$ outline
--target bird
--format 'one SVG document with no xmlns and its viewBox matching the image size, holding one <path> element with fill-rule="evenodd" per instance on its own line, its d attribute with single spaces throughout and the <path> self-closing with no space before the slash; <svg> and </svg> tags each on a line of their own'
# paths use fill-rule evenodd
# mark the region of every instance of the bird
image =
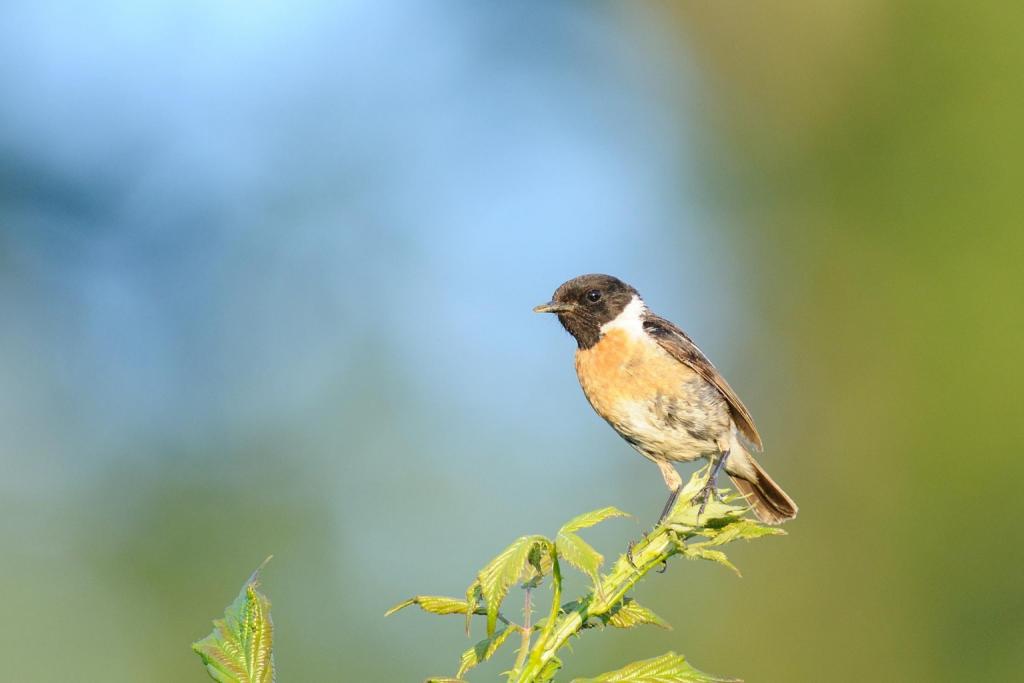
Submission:
<svg viewBox="0 0 1024 683">
<path fill-rule="evenodd" d="M 673 463 L 707 459 L 711 465 L 707 480 L 692 500 L 700 502 L 699 518 L 711 496 L 718 497 L 716 478 L 722 468 L 762 522 L 776 525 L 795 517 L 799 509 L 791 497 L 770 477 L 750 452 L 764 448 L 751 414 L 714 365 L 684 331 L 671 322 L 651 312 L 636 289 L 614 276 L 588 273 L 569 280 L 557 287 L 551 300 L 534 308 L 535 313 L 553 313 L 576 341 L 575 366 L 580 385 L 591 406 L 630 446 L 658 466 L 670 493 L 658 523 L 670 514 L 682 489 L 682 480 Z"/>
</svg>

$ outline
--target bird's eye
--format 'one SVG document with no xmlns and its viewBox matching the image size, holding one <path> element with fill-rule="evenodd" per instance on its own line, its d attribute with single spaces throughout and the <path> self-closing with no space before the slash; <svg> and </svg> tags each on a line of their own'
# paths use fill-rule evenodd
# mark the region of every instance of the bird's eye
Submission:
<svg viewBox="0 0 1024 683">
<path fill-rule="evenodd" d="M 587 292 L 586 295 L 587 300 L 593 303 L 598 301 L 601 299 L 602 295 L 600 291 L 596 289 Z"/>
</svg>

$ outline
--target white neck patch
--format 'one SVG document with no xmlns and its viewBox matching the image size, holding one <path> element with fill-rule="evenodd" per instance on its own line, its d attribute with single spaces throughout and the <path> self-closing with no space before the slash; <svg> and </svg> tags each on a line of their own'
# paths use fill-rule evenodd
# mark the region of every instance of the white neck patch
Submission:
<svg viewBox="0 0 1024 683">
<path fill-rule="evenodd" d="M 636 337 L 643 336 L 645 333 L 643 329 L 643 317 L 647 307 L 639 296 L 634 295 L 630 302 L 617 317 L 601 326 L 600 331 L 602 335 L 614 329 L 621 329 L 631 336 Z"/>
</svg>

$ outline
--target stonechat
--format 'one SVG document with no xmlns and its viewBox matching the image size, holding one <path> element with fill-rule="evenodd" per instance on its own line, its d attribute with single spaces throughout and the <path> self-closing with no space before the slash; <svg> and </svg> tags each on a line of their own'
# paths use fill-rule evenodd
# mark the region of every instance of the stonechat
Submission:
<svg viewBox="0 0 1024 683">
<path fill-rule="evenodd" d="M 707 458 L 712 464 L 707 482 L 698 494 L 701 514 L 710 496 L 717 495 L 716 476 L 723 467 L 740 493 L 744 495 L 761 521 L 775 525 L 795 517 L 798 509 L 793 500 L 777 485 L 749 452 L 762 449 L 762 441 L 749 411 L 712 363 L 680 328 L 649 311 L 636 289 L 613 276 L 589 273 L 570 280 L 558 287 L 550 302 L 535 307 L 533 311 L 556 314 L 561 324 L 578 342 L 574 363 L 581 386 L 593 409 L 617 431 L 636 451 L 657 464 L 671 493 L 660 518 L 670 514 L 683 483 L 673 464 Z"/>
</svg>

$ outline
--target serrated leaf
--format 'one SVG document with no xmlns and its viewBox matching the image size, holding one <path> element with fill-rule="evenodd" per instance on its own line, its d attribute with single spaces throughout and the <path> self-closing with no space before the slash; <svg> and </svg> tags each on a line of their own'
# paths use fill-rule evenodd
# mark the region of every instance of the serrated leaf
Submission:
<svg viewBox="0 0 1024 683">
<path fill-rule="evenodd" d="M 415 596 L 396 605 L 385 612 L 385 618 L 411 605 L 417 605 L 427 612 L 440 615 L 457 614 L 465 614 L 469 608 L 466 600 L 442 596 Z"/>
<path fill-rule="evenodd" d="M 578 569 L 588 574 L 596 584 L 599 577 L 599 571 L 604 559 L 602 555 L 575 533 L 569 532 L 563 530 L 557 536 L 555 545 L 559 557 Z"/>
<path fill-rule="evenodd" d="M 508 627 L 496 633 L 490 637 L 480 641 L 473 647 L 464 652 L 461 658 L 460 667 L 456 675 L 460 678 L 470 669 L 489 659 L 504 643 L 511 634 L 518 631 L 518 627 Z"/>
<path fill-rule="evenodd" d="M 610 518 L 617 517 L 629 517 L 628 513 L 626 513 L 612 506 L 610 506 L 579 515 L 568 522 L 559 530 L 559 533 L 576 531 L 593 526 Z"/>
<path fill-rule="evenodd" d="M 735 572 L 737 576 L 742 576 L 737 567 L 730 562 L 725 554 L 721 551 L 711 549 L 706 547 L 702 543 L 685 546 L 683 550 L 683 555 L 691 559 L 702 559 L 712 561 L 721 564 Z"/>
<path fill-rule="evenodd" d="M 606 673 L 594 678 L 582 679 L 574 679 L 573 683 L 740 683 L 739 679 L 725 678 L 703 673 L 689 665 L 683 656 L 670 652 L 662 656 L 632 663 L 616 671 Z"/>
<path fill-rule="evenodd" d="M 261 566 L 249 578 L 232 604 L 227 607 L 223 619 L 213 620 L 214 628 L 210 635 L 192 645 L 193 650 L 201 657 L 211 678 L 219 683 L 272 683 L 274 679 L 274 668 L 272 651 L 273 629 L 270 613 L 270 601 L 258 591 Z"/>
<path fill-rule="evenodd" d="M 706 482 L 710 470 L 708 465 L 695 472 L 679 494 L 677 504 L 670 513 L 665 524 L 686 529 L 700 529 L 706 526 L 714 526 L 714 522 L 735 518 L 739 518 L 750 508 L 745 505 L 746 501 L 741 498 L 739 502 L 744 505 L 731 505 L 734 497 L 729 495 L 724 496 L 725 502 L 713 498 L 707 501 L 703 514 L 699 514 L 700 504 L 695 498 Z"/>
<path fill-rule="evenodd" d="M 648 624 L 654 625 L 667 630 L 671 630 L 670 624 L 649 609 L 641 605 L 631 598 L 627 598 L 621 604 L 608 614 L 607 619 L 608 623 L 617 628 L 630 628 L 641 625 Z"/>
<path fill-rule="evenodd" d="M 706 527 L 712 527 L 724 520 L 729 521 L 740 518 L 747 509 L 715 500 L 709 500 L 702 514 L 700 510 L 700 503 L 693 501 L 684 507 L 676 507 L 667 520 L 665 524 L 691 529 L 702 529 Z"/>
<path fill-rule="evenodd" d="M 528 561 L 533 550 L 538 545 L 550 547 L 551 541 L 543 536 L 535 535 L 521 537 L 511 544 L 481 570 L 478 576 L 478 581 L 483 597 L 487 603 L 487 633 L 489 637 L 494 635 L 499 608 L 510 587 L 518 581 L 528 567 L 532 567 Z"/>
<path fill-rule="evenodd" d="M 786 535 L 785 531 L 777 527 L 772 527 L 747 519 L 739 519 L 727 525 L 714 534 L 711 540 L 704 543 L 708 545 L 722 545 L 739 539 L 748 540 L 775 535 Z"/>
<path fill-rule="evenodd" d="M 540 585 L 544 577 L 552 572 L 553 566 L 553 562 L 549 544 L 537 544 L 532 549 L 528 558 L 528 564 L 523 576 L 524 582 L 523 587 L 529 586 L 534 588 Z"/>
</svg>

